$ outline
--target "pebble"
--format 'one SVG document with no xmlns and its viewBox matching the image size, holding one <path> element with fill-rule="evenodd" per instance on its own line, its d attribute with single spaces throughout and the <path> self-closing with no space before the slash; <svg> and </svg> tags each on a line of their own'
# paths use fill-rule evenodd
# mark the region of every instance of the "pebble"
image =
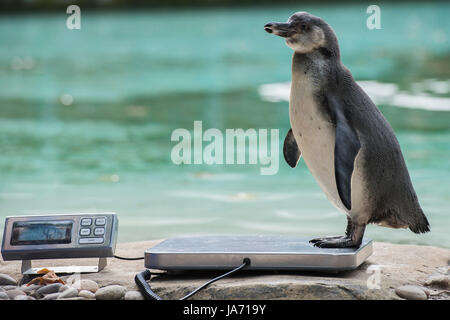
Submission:
<svg viewBox="0 0 450 320">
<path fill-rule="evenodd" d="M 6 291 L 10 290 L 15 289 L 18 287 L 14 285 L 7 285 L 2 287 L 5 291 Z"/>
<path fill-rule="evenodd" d="M 138 291 L 127 291 L 125 295 L 124 300 L 144 300 L 144 298 L 140 292 Z"/>
<path fill-rule="evenodd" d="M 24 295 L 21 295 L 17 296 L 13 299 L 16 300 L 36 300 L 35 298 L 30 296 Z"/>
<path fill-rule="evenodd" d="M 87 279 L 83 279 L 75 282 L 74 282 L 72 286 L 80 291 L 83 290 L 87 290 L 93 293 L 97 293 L 96 292 L 99 288 L 98 284 L 95 281 Z"/>
<path fill-rule="evenodd" d="M 441 289 L 450 290 L 450 276 L 448 275 L 435 275 L 428 278 L 425 283 L 427 286 L 431 286 L 440 288 Z"/>
<path fill-rule="evenodd" d="M 55 300 L 59 298 L 57 297 L 59 297 L 61 293 L 57 292 L 55 293 L 47 294 L 46 296 L 41 299 L 44 300 Z"/>
<path fill-rule="evenodd" d="M 11 285 L 15 286 L 17 285 L 17 281 L 9 275 L 0 273 L 0 285 L 4 286 L 7 285 Z"/>
<path fill-rule="evenodd" d="M 413 285 L 405 285 L 396 289 L 395 292 L 399 297 L 409 300 L 427 300 L 427 294 L 420 287 Z"/>
<path fill-rule="evenodd" d="M 6 291 L 6 293 L 10 299 L 14 300 L 16 296 L 23 295 L 27 295 L 21 290 L 16 288 L 14 289 L 13 289 Z"/>
<path fill-rule="evenodd" d="M 4 292 L 0 292 L 0 300 L 9 300 L 9 296 Z"/>
<path fill-rule="evenodd" d="M 427 296 L 428 299 L 432 293 L 432 290 L 429 289 L 425 287 L 421 287 L 422 291 L 423 290 Z"/>
<path fill-rule="evenodd" d="M 63 292 L 67 290 L 68 288 L 69 290 L 69 286 L 65 285 L 63 285 L 59 288 L 58 292 Z"/>
<path fill-rule="evenodd" d="M 0 287 L 0 292 L 5 292 L 5 288 L 4 290 L 3 287 Z"/>
<path fill-rule="evenodd" d="M 78 290 L 76 288 L 72 287 L 62 292 L 60 292 L 58 299 L 70 298 L 77 297 L 78 295 Z"/>
<path fill-rule="evenodd" d="M 32 295 L 34 294 L 36 290 L 37 290 L 42 286 L 35 284 L 33 284 L 29 286 L 25 285 L 23 285 L 19 288 L 28 295 Z"/>
<path fill-rule="evenodd" d="M 42 287 L 36 290 L 35 295 L 39 298 L 49 294 L 57 293 L 62 285 L 61 283 L 52 283 L 54 284 L 49 284 Z"/>
<path fill-rule="evenodd" d="M 72 298 L 68 298 L 58 299 L 59 300 L 86 300 L 85 298 L 81 297 L 70 297 Z"/>
<path fill-rule="evenodd" d="M 122 300 L 127 290 L 122 286 L 118 285 L 108 285 L 110 286 L 103 287 L 97 290 L 95 294 L 96 299 L 99 300 Z"/>
<path fill-rule="evenodd" d="M 81 290 L 78 294 L 79 297 L 82 297 L 88 299 L 95 299 L 95 294 L 90 291 L 86 290 Z"/>
<path fill-rule="evenodd" d="M 76 275 L 73 275 L 69 276 L 64 276 L 60 278 L 65 282 L 66 285 L 71 286 L 72 286 L 74 282 L 78 281 L 80 279 L 80 275 L 74 276 Z"/>
</svg>

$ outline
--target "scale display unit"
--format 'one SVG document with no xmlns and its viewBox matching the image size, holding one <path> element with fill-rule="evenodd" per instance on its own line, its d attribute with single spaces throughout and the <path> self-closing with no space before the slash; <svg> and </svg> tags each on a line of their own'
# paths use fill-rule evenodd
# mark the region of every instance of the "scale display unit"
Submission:
<svg viewBox="0 0 450 320">
<path fill-rule="evenodd" d="M 99 272 L 106 266 L 107 262 L 106 258 L 114 255 L 116 245 L 118 228 L 118 219 L 116 213 L 102 213 L 59 214 L 49 215 L 15 216 L 6 217 L 1 252 L 4 261 L 15 260 L 22 260 L 21 270 L 23 274 L 36 274 L 41 268 L 32 268 L 32 260 L 51 259 L 86 258 L 99 258 L 98 266 L 78 266 L 56 267 L 46 267 L 57 273 L 72 273 L 76 272 L 83 273 Z"/>
</svg>

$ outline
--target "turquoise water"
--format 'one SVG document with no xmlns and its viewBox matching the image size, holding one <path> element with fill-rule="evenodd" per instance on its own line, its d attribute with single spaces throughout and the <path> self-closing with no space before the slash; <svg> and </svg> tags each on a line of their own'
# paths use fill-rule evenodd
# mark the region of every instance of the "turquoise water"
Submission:
<svg viewBox="0 0 450 320">
<path fill-rule="evenodd" d="M 259 165 L 174 165 L 170 159 L 172 131 L 177 128 L 193 129 L 193 120 L 203 120 L 203 128 L 271 128 L 280 129 L 280 145 L 289 126 L 288 105 L 284 98 L 270 100 L 261 95 L 261 85 L 289 82 L 291 52 L 281 40 L 265 33 L 262 27 L 268 21 L 284 21 L 294 11 L 305 10 L 325 18 L 337 31 L 344 62 L 358 80 L 368 80 L 396 86 L 396 93 L 386 95 L 380 107 L 396 131 L 422 206 L 429 219 L 432 232 L 425 235 L 416 235 L 409 231 L 369 226 L 365 235 L 379 241 L 436 245 L 449 248 L 450 168 L 450 86 L 449 3 L 382 5 L 382 30 L 366 29 L 366 6 L 356 4 L 341 6 L 292 6 L 233 9 L 210 9 L 107 13 L 82 11 L 82 30 L 65 29 L 65 14 L 2 16 L 0 20 L 0 202 L 0 228 L 6 215 L 87 211 L 117 211 L 120 221 L 119 242 L 198 234 L 276 234 L 317 236 L 344 233 L 346 219 L 327 200 L 303 162 L 294 170 L 285 164 L 281 154 L 278 175 L 261 176 Z M 68 93 L 74 102 L 63 104 L 60 98 Z M 443 109 L 427 108 L 434 103 Z"/>
</svg>

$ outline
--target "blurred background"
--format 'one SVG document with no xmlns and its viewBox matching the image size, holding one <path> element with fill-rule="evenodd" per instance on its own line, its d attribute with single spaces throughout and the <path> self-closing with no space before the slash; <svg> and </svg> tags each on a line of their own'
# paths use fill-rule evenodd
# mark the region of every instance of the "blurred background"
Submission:
<svg viewBox="0 0 450 320">
<path fill-rule="evenodd" d="M 335 29 L 340 43 L 343 62 L 378 105 L 396 132 L 421 204 L 431 224 L 431 233 L 418 236 L 409 231 L 369 226 L 365 235 L 377 241 L 422 244 L 450 247 L 450 42 L 450 2 L 377 3 L 381 9 L 381 30 L 369 30 L 366 25 L 368 3 L 287 2 L 279 5 L 237 5 L 237 1 L 171 1 L 162 3 L 154 1 L 3 1 L 0 7 L 0 224 L 2 231 L 5 215 L 114 211 L 120 216 L 119 241 L 147 240 L 180 235 L 213 234 L 275 234 L 315 236 L 343 234 L 347 219 L 330 204 L 302 161 L 296 169 L 291 169 L 283 160 L 281 144 L 289 127 L 288 98 L 292 52 L 281 39 L 265 33 L 262 26 L 269 21 L 285 21 L 295 11 L 306 11 L 323 18 Z M 171 132 L 177 128 L 193 129 L 193 120 L 203 120 L 203 128 L 271 128 L 280 130 L 280 170 L 275 176 L 261 176 L 259 165 L 176 165 L 171 162 Z M 66 6 L 77 3 L 81 8 L 81 30 L 66 29 Z"/>
</svg>

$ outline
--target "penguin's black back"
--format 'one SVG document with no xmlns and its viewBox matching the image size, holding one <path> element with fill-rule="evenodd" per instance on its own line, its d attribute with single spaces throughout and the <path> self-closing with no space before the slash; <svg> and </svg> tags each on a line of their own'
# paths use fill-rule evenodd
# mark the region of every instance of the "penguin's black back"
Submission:
<svg viewBox="0 0 450 320">
<path fill-rule="evenodd" d="M 331 78 L 333 82 L 331 90 L 336 90 L 344 100 L 345 110 L 344 108 L 345 117 L 356 130 L 363 149 L 362 156 L 363 174 L 368 190 L 368 198 L 371 203 L 371 209 L 369 223 L 384 223 L 393 227 L 407 226 L 415 233 L 429 232 L 429 223 L 421 208 L 410 178 L 406 164 L 402 154 L 400 146 L 392 128 L 380 111 L 364 91 L 354 80 L 349 70 L 340 63 L 335 70 L 329 70 L 334 73 Z"/>
</svg>

